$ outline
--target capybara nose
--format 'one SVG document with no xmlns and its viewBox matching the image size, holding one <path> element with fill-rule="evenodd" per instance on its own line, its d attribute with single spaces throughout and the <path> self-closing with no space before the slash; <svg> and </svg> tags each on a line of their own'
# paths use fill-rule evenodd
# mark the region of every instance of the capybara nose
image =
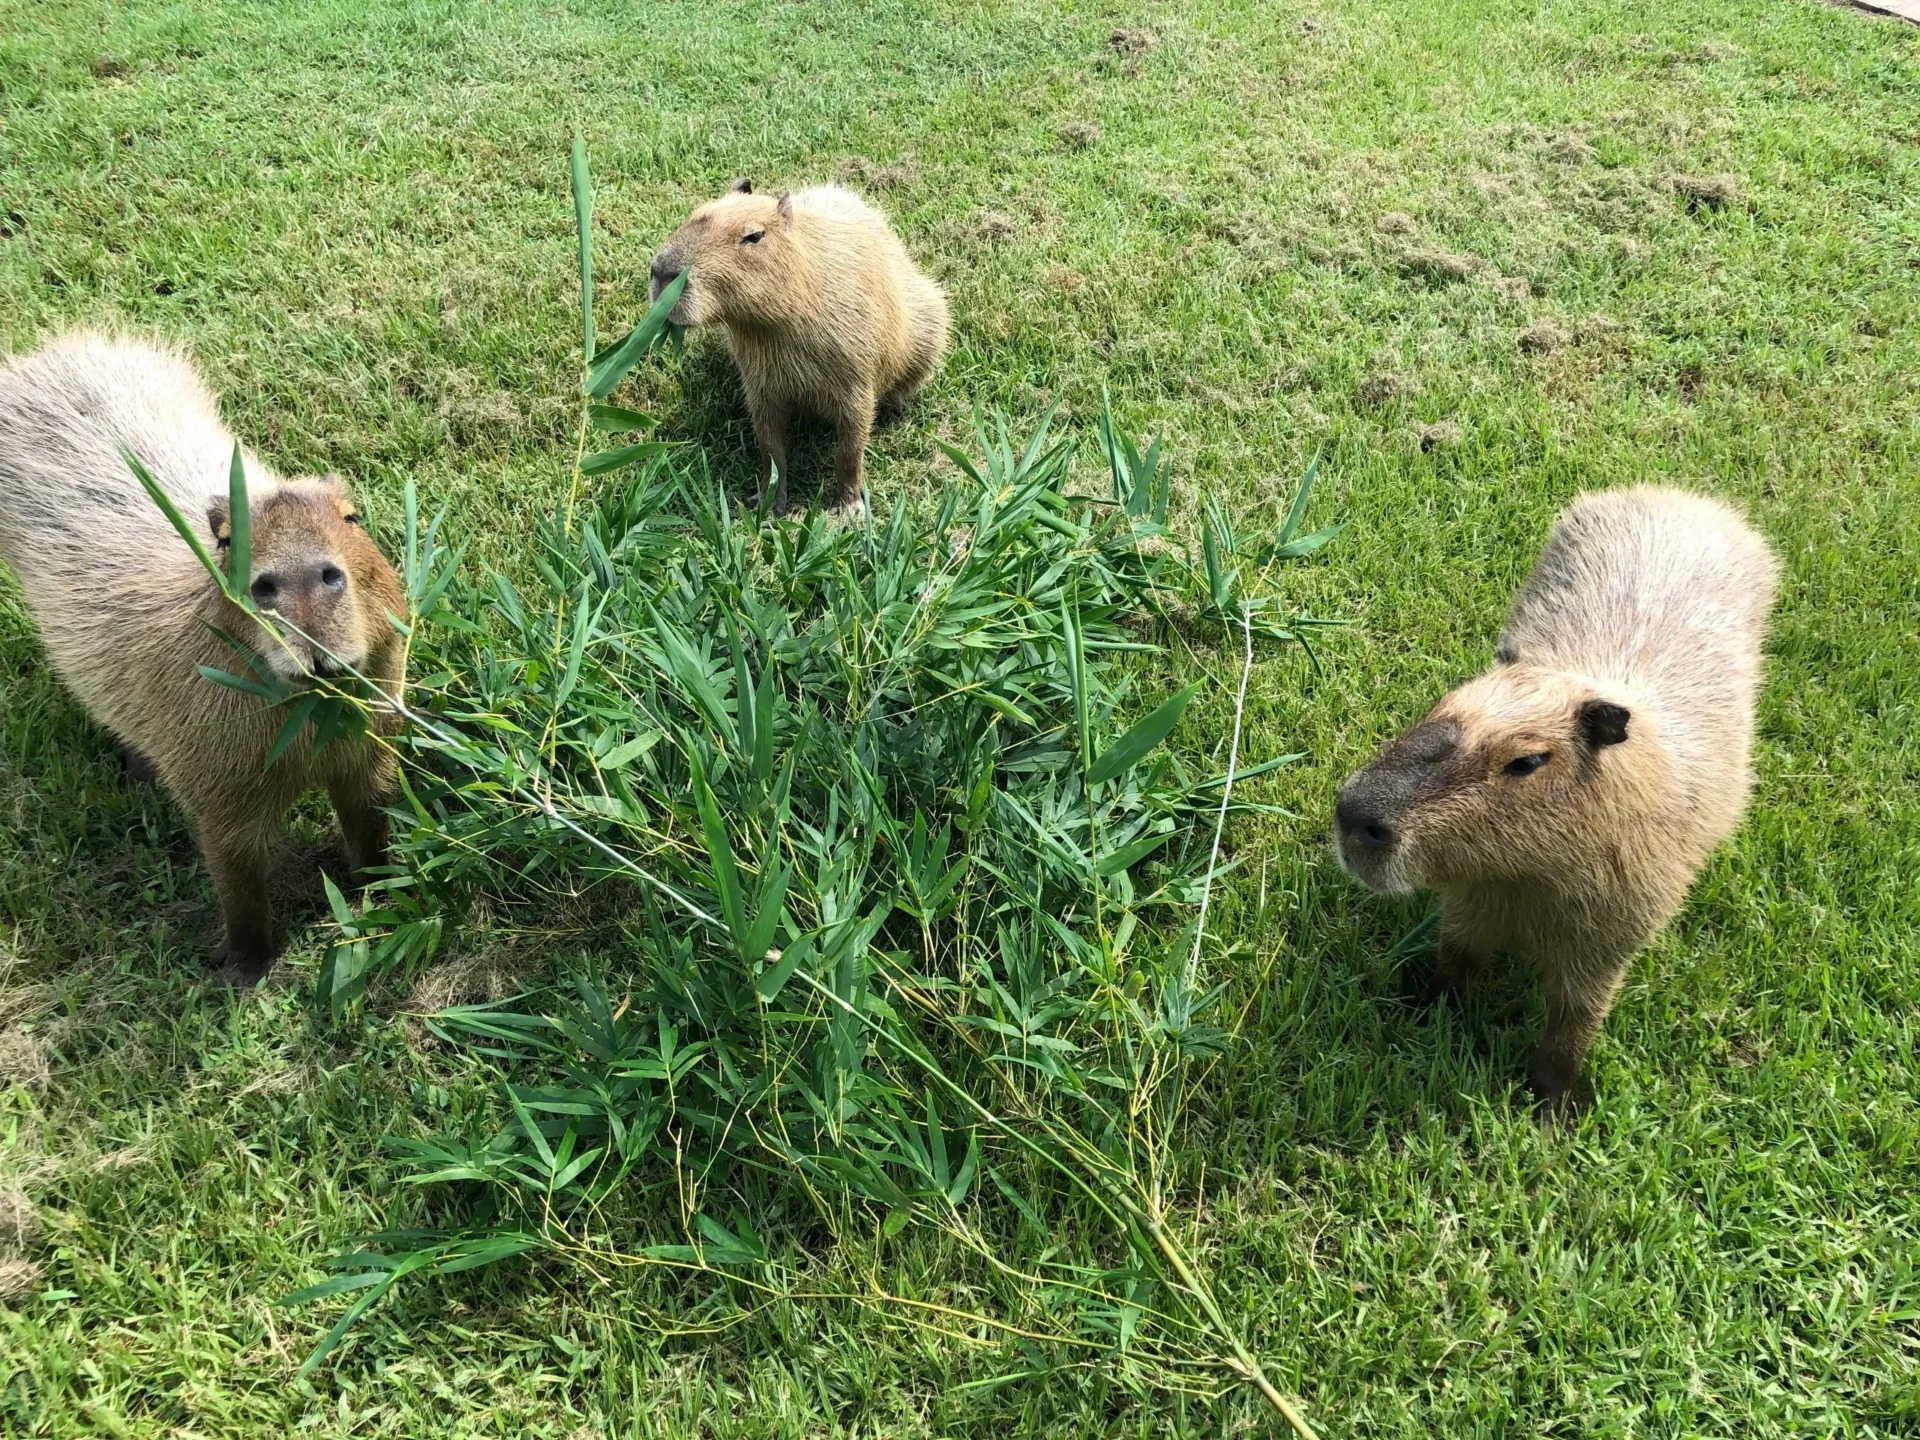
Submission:
<svg viewBox="0 0 1920 1440">
<path fill-rule="evenodd" d="M 329 562 L 320 566 L 318 572 L 318 583 L 322 590 L 331 594 L 337 594 L 344 590 L 346 582 L 345 572 L 338 566 Z"/>
<path fill-rule="evenodd" d="M 1343 797 L 1336 806 L 1335 818 L 1342 840 L 1363 849 L 1382 850 L 1393 845 L 1396 839 L 1394 831 L 1362 803 L 1351 797 Z"/>
<path fill-rule="evenodd" d="M 652 295 L 656 297 L 680 275 L 684 267 L 673 257 L 659 256 L 652 261 L 650 273 Z"/>
</svg>

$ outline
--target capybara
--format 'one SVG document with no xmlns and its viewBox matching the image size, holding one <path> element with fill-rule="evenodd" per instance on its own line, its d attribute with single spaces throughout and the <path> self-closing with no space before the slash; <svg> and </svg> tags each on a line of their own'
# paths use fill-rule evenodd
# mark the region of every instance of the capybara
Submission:
<svg viewBox="0 0 1920 1440">
<path fill-rule="evenodd" d="M 1674 489 L 1643 487 L 1586 495 L 1561 516 L 1511 611 L 1490 671 L 1450 692 L 1418 723 L 1344 783 L 1335 812 L 1336 845 L 1343 866 L 1371 889 L 1392 892 L 1434 889 L 1442 902 L 1435 994 L 1463 985 L 1491 953 L 1504 948 L 1533 961 L 1546 990 L 1548 1018 L 1528 1079 L 1549 1110 L 1578 1109 L 1582 1059 L 1610 1009 L 1630 960 L 1676 913 L 1707 856 L 1736 828 L 1751 788 L 1750 754 L 1765 625 L 1778 580 L 1778 564 L 1765 543 L 1729 506 Z"/>
<path fill-rule="evenodd" d="M 156 774 L 191 816 L 225 920 L 225 939 L 216 957 L 230 979 L 251 982 L 263 975 L 275 954 L 267 883 L 269 849 L 292 802 L 312 786 L 329 790 L 355 871 L 382 863 L 394 766 L 390 751 L 370 736 L 333 740 L 316 753 L 303 735 L 268 769 L 264 758 L 287 717 L 284 709 L 201 677 L 199 665 L 245 673 L 248 666 L 216 630 L 249 646 L 289 683 L 356 668 L 397 699 L 403 650 L 389 616 L 403 613 L 403 596 L 390 566 L 365 532 L 346 489 L 335 478 L 282 480 L 247 455 L 253 601 L 284 623 L 282 640 L 228 599 L 130 471 L 119 446 L 138 457 L 220 559 L 229 553 L 228 477 L 234 442 L 194 367 L 179 354 L 135 340 L 79 332 L 0 366 L 0 555 L 16 572 L 54 669 L 90 713 L 128 747 L 130 769 Z"/>
<path fill-rule="evenodd" d="M 920 272 L 883 216 L 843 188 L 817 187 L 772 197 L 755 193 L 743 179 L 726 194 L 697 208 L 652 258 L 650 291 L 655 299 L 683 271 L 688 281 L 669 318 L 679 325 L 721 324 L 741 377 L 763 465 L 761 498 L 776 475 L 775 509 L 785 510 L 788 470 L 785 437 L 790 416 L 810 413 L 831 420 L 836 428 L 835 478 L 827 506 L 840 515 L 858 514 L 864 502 L 864 450 L 878 408 L 898 409 L 938 366 L 946 344 L 949 311 L 941 286 Z"/>
</svg>

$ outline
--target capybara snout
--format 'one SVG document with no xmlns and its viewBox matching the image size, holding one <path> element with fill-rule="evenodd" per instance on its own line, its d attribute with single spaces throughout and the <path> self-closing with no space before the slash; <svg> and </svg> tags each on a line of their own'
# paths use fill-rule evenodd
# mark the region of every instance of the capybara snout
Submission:
<svg viewBox="0 0 1920 1440">
<path fill-rule="evenodd" d="M 1388 870 L 1408 812 L 1423 800 L 1443 790 L 1452 782 L 1452 764 L 1459 751 L 1459 727 L 1452 721 L 1425 721 L 1388 746 L 1379 757 L 1349 778 L 1342 788 L 1335 810 L 1336 847 L 1344 869 L 1375 889 L 1394 890 L 1406 885 Z"/>
</svg>

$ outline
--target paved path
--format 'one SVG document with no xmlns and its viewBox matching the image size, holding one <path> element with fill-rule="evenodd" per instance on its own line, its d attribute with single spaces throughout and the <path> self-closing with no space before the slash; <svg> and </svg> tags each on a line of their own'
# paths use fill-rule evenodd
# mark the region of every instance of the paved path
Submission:
<svg viewBox="0 0 1920 1440">
<path fill-rule="evenodd" d="M 1849 0 L 1853 7 L 1875 13 L 1899 18 L 1920 26 L 1920 0 Z"/>
</svg>

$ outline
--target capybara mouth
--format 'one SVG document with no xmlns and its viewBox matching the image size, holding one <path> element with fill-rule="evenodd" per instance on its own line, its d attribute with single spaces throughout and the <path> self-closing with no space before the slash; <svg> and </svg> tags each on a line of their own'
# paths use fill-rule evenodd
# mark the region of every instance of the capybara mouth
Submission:
<svg viewBox="0 0 1920 1440">
<path fill-rule="evenodd" d="M 1398 843 L 1382 850 L 1353 844 L 1345 837 L 1336 833 L 1333 839 L 1334 854 L 1342 870 L 1370 890 L 1382 894 L 1411 893 L 1416 887 L 1403 874 L 1404 851 Z"/>
<path fill-rule="evenodd" d="M 286 648 L 276 645 L 268 657 L 270 665 L 282 679 L 298 682 L 331 681 L 349 676 L 363 657 L 332 655 L 315 650 L 306 652 L 305 647 Z"/>
<path fill-rule="evenodd" d="M 316 651 L 311 662 L 311 674 L 318 678 L 331 680 L 350 676 L 365 660 L 365 654 L 358 651 L 340 652 L 326 652 Z"/>
<path fill-rule="evenodd" d="M 684 327 L 696 323 L 693 314 L 695 300 L 692 279 L 689 275 L 678 299 L 667 318 L 670 324 Z M 657 304 L 666 288 L 678 278 L 677 274 L 663 280 L 657 274 L 649 279 L 649 305 Z"/>
</svg>

